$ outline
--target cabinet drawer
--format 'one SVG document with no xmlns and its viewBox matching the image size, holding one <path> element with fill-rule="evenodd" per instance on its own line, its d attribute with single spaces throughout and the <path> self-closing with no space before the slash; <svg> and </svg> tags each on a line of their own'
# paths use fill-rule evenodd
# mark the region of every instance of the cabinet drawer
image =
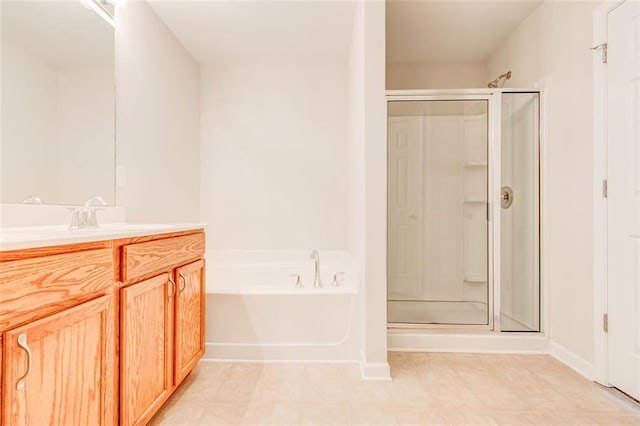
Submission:
<svg viewBox="0 0 640 426">
<path fill-rule="evenodd" d="M 11 326 L 29 321 L 60 310 L 100 293 L 114 284 L 113 252 L 110 248 L 86 251 L 4 262 L 0 268 L 0 329 L 5 329 Z"/>
<path fill-rule="evenodd" d="M 141 277 L 149 276 L 152 274 L 170 270 L 174 267 L 199 258 L 204 255 L 205 247 L 205 242 L 204 233 L 193 234 L 156 240 L 146 242 L 127 245 L 123 246 L 122 250 L 122 280 L 125 281 Z"/>
</svg>

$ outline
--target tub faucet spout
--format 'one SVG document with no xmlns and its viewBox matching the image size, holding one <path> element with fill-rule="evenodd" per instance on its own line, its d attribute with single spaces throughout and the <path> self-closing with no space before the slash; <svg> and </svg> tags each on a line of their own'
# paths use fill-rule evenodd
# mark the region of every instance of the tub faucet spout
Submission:
<svg viewBox="0 0 640 426">
<path fill-rule="evenodd" d="M 319 254 L 317 249 L 313 249 L 311 253 L 310 258 L 314 260 L 314 274 L 313 287 L 316 288 L 321 288 L 322 286 L 321 280 L 320 277 L 320 265 Z"/>
</svg>

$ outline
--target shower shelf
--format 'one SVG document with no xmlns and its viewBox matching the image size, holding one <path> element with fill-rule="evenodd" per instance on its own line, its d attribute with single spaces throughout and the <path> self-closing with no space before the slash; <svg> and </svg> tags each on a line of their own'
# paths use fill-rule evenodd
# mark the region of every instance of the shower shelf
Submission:
<svg viewBox="0 0 640 426">
<path fill-rule="evenodd" d="M 467 162 L 469 163 L 465 163 L 464 166 L 466 168 L 484 168 L 488 166 L 488 164 L 487 163 L 473 162 Z"/>
<path fill-rule="evenodd" d="M 467 276 L 465 277 L 464 278 L 464 282 L 471 283 L 487 283 L 487 278 L 482 276 Z"/>
</svg>

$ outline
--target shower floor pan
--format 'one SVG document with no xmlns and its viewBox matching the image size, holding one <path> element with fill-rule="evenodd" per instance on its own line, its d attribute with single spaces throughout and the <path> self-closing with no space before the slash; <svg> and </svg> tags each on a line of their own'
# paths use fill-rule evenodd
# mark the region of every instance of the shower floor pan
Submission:
<svg viewBox="0 0 640 426">
<path fill-rule="evenodd" d="M 437 324 L 460 325 L 488 325 L 488 312 L 486 303 L 471 301 L 429 301 L 407 300 L 388 300 L 388 322 L 395 324 Z M 502 330 L 509 331 L 534 331 L 531 328 L 503 313 L 501 319 Z"/>
</svg>

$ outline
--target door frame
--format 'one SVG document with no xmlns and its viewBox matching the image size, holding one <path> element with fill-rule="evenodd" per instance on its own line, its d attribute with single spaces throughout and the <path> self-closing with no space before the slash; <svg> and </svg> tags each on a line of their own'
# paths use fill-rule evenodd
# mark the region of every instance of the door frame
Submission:
<svg viewBox="0 0 640 426">
<path fill-rule="evenodd" d="M 608 151 L 606 133 L 607 114 L 606 107 L 607 94 L 606 85 L 607 70 L 606 64 L 602 62 L 602 53 L 596 47 L 607 43 L 607 22 L 608 14 L 622 4 L 625 0 L 609 1 L 604 0 L 593 12 L 593 68 L 594 112 L 593 129 L 594 136 L 593 159 L 593 202 L 594 206 L 593 215 L 593 233 L 594 237 L 593 256 L 593 277 L 594 321 L 593 325 L 594 347 L 594 364 L 593 379 L 599 383 L 609 387 L 608 358 L 608 336 L 604 329 L 604 316 L 608 310 L 608 269 L 607 265 L 608 245 L 608 208 L 607 200 L 603 195 L 604 180 L 607 179 L 607 167 Z"/>
<path fill-rule="evenodd" d="M 548 334 L 549 323 L 548 318 L 548 292 L 546 286 L 548 261 L 544 248 L 548 246 L 547 220 L 545 196 L 548 192 L 547 187 L 547 158 L 548 152 L 545 148 L 547 137 L 547 122 L 546 118 L 547 104 L 546 81 L 539 81 L 531 88 L 491 88 L 448 90 L 433 89 L 423 90 L 386 90 L 386 103 L 397 101 L 484 100 L 488 102 L 488 178 L 487 198 L 489 205 L 488 236 L 488 296 L 489 324 L 485 326 L 471 325 L 427 324 L 395 324 L 387 323 L 387 328 L 438 329 L 482 329 L 492 332 L 501 332 L 500 303 L 500 274 L 496 272 L 501 270 L 500 257 L 494 254 L 500 253 L 501 229 L 501 220 L 500 191 L 496 189 L 496 182 L 500 182 L 501 166 L 501 145 L 494 142 L 501 140 L 501 93 L 513 93 L 530 92 L 539 93 L 538 177 L 539 203 L 539 239 L 538 243 L 539 257 L 539 332 L 530 334 Z"/>
</svg>

